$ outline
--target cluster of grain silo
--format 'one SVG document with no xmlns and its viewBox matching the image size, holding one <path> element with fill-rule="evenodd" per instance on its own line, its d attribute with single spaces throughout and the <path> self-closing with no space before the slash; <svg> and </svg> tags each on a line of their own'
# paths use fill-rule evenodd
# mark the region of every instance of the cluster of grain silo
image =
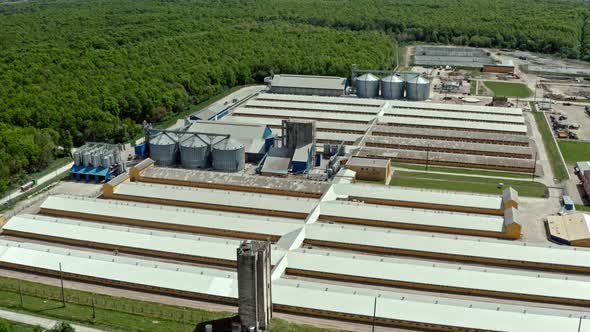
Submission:
<svg viewBox="0 0 590 332">
<path fill-rule="evenodd" d="M 241 143 L 231 138 L 225 138 L 212 145 L 212 160 L 213 168 L 216 170 L 228 172 L 236 172 L 245 169 L 245 146 Z"/>
<path fill-rule="evenodd" d="M 178 141 L 178 137 L 176 134 L 167 132 L 162 132 L 150 138 L 149 145 L 150 153 L 150 157 L 160 166 L 169 166 L 176 165 L 178 160 L 179 152 Z"/>
<path fill-rule="evenodd" d="M 110 167 L 121 163 L 121 158 L 117 146 L 103 143 L 88 143 L 74 152 L 74 163 L 76 166 L 93 167 L 112 168 Z"/>
<path fill-rule="evenodd" d="M 368 73 L 356 78 L 355 83 L 357 96 L 361 98 L 374 98 L 381 97 L 385 99 L 400 99 L 407 98 L 408 100 L 419 101 L 427 100 L 430 95 L 430 81 L 420 76 L 413 75 L 404 79 L 400 76 L 393 74 L 380 79 L 372 74 Z"/>
<path fill-rule="evenodd" d="M 210 146 L 208 138 L 197 135 L 185 134 L 181 139 L 179 143 L 181 165 L 185 168 L 189 168 L 193 169 L 200 168 L 209 168 L 210 164 Z"/>
<path fill-rule="evenodd" d="M 150 150 L 150 157 L 160 166 L 174 166 L 179 164 L 184 168 L 196 169 L 197 168 L 208 168 L 212 166 L 214 170 L 226 172 L 236 172 L 244 169 L 245 165 L 245 148 L 243 144 L 229 137 L 210 137 L 205 135 L 193 134 L 179 134 L 167 132 L 162 132 L 152 137 L 149 144 Z"/>
</svg>

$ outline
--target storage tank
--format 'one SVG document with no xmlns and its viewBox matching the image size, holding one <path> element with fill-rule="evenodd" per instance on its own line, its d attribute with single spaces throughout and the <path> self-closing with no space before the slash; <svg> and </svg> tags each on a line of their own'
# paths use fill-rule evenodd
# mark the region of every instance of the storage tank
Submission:
<svg viewBox="0 0 590 332">
<path fill-rule="evenodd" d="M 381 96 L 385 99 L 400 99 L 404 97 L 404 82 L 402 78 L 396 75 L 391 75 L 381 79 Z"/>
<path fill-rule="evenodd" d="M 182 136 L 179 145 L 181 163 L 183 167 L 192 169 L 199 168 L 209 168 L 209 162 L 210 148 L 208 143 L 208 139 L 195 135 L 185 134 L 187 135 Z"/>
<path fill-rule="evenodd" d="M 429 99 L 430 89 L 430 81 L 420 76 L 414 78 L 407 81 L 406 84 L 406 95 L 407 99 L 414 101 L 423 101 Z"/>
<path fill-rule="evenodd" d="M 162 166 L 171 166 L 176 164 L 178 159 L 178 146 L 177 142 L 178 140 L 176 135 L 172 133 L 160 133 L 150 138 L 150 157 L 154 160 L 157 165 Z"/>
<path fill-rule="evenodd" d="M 379 79 L 375 76 L 369 73 L 356 78 L 356 92 L 358 97 L 365 98 L 373 98 L 378 97 L 379 93 Z"/>
<path fill-rule="evenodd" d="M 82 161 L 81 151 L 75 151 L 74 154 L 74 162 L 76 166 L 77 166 L 81 165 Z"/>
<path fill-rule="evenodd" d="M 243 144 L 231 138 L 226 138 L 214 144 L 212 148 L 212 159 L 213 167 L 215 170 L 227 172 L 236 172 L 244 169 L 245 165 L 245 148 Z"/>
<path fill-rule="evenodd" d="M 89 152 L 83 152 L 82 155 L 82 165 L 85 166 L 90 166 L 91 160 L 91 153 Z"/>
</svg>

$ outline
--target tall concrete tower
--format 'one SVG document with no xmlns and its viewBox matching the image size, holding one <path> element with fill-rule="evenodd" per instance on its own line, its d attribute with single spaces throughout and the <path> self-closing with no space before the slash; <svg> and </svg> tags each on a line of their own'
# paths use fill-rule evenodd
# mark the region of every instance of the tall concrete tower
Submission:
<svg viewBox="0 0 590 332">
<path fill-rule="evenodd" d="M 238 281 L 239 315 L 242 327 L 242 331 L 264 331 L 269 329 L 269 324 L 272 317 L 271 267 L 271 253 L 270 242 L 252 241 L 243 241 L 237 251 L 238 273 Z"/>
</svg>

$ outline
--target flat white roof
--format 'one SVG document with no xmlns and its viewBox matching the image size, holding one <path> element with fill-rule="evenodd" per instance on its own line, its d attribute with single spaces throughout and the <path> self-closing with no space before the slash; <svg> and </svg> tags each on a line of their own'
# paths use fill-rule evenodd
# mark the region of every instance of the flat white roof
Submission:
<svg viewBox="0 0 590 332">
<path fill-rule="evenodd" d="M 215 211 L 172 207 L 129 202 L 115 200 L 93 199 L 84 199 L 79 197 L 57 196 L 49 196 L 41 206 L 41 208 L 70 212 L 96 215 L 108 218 L 121 218 L 148 221 L 172 225 L 176 225 L 233 231 L 238 231 L 277 236 L 281 236 L 285 234 L 301 228 L 304 225 L 302 221 L 291 219 L 242 214 L 224 213 Z"/>
<path fill-rule="evenodd" d="M 430 110 L 411 109 L 395 108 L 395 107 L 385 112 L 386 115 L 394 115 L 410 117 L 427 118 L 454 119 L 460 120 L 479 121 L 499 123 L 507 123 L 524 124 L 525 121 L 524 117 L 518 116 L 509 116 L 498 114 L 475 113 L 459 112 L 454 112 Z"/>
<path fill-rule="evenodd" d="M 472 121 L 433 119 L 389 116 L 383 116 L 379 118 L 379 122 L 382 123 L 416 126 L 442 127 L 447 128 L 477 129 L 487 131 L 511 132 L 527 134 L 527 125 L 506 124 L 482 122 Z"/>
<path fill-rule="evenodd" d="M 71 239 L 79 241 L 92 242 L 114 246 L 121 246 L 183 255 L 204 257 L 232 261 L 236 261 L 236 250 L 241 241 L 201 235 L 194 235 L 185 233 L 161 231 L 137 227 L 131 227 L 68 219 L 34 215 L 21 215 L 11 218 L 1 229 L 58 238 Z M 282 255 L 282 250 L 273 245 L 273 266 Z"/>
<path fill-rule="evenodd" d="M 282 74 L 280 75 L 274 75 L 271 83 L 271 87 L 285 87 L 302 88 L 321 89 L 340 90 L 344 90 L 346 83 L 346 78 L 327 76 L 298 75 Z"/>
<path fill-rule="evenodd" d="M 232 113 L 235 116 L 244 115 L 259 116 L 263 116 L 288 119 L 289 118 L 299 118 L 323 120 L 340 120 L 357 121 L 368 122 L 375 118 L 375 115 L 353 114 L 336 113 L 317 111 L 296 111 L 255 107 L 240 107 Z"/>
<path fill-rule="evenodd" d="M 385 100 L 373 99 L 346 97 L 313 96 L 301 95 L 277 94 L 261 93 L 254 99 L 261 100 L 279 100 L 287 102 L 297 102 L 320 103 L 334 104 L 355 105 L 371 105 L 377 107 L 383 106 L 386 102 Z"/>
<path fill-rule="evenodd" d="M 569 332 L 590 332 L 590 323 L 586 319 L 580 320 L 582 313 L 498 304 L 491 305 L 476 301 L 453 301 L 446 299 L 383 291 L 378 291 L 360 287 L 348 287 L 306 281 L 278 279 L 273 282 L 273 303 L 287 306 L 308 308 L 372 317 L 375 298 L 377 298 L 377 317 L 406 321 L 412 321 L 444 325 L 474 328 L 484 330 L 496 330 L 520 332 L 526 330 L 545 332 Z M 214 269 L 167 263 L 143 259 L 134 259 L 79 250 L 63 249 L 48 246 L 0 240 L 0 262 L 58 271 L 61 262 L 63 271 L 75 274 L 182 291 L 197 294 L 213 295 L 228 298 L 237 298 L 237 273 Z M 578 329 L 582 321 L 581 330 Z"/>
<path fill-rule="evenodd" d="M 316 103 L 281 102 L 256 99 L 251 99 L 245 105 L 245 107 L 256 107 L 276 109 L 306 110 L 311 111 L 329 112 L 350 113 L 356 113 L 377 114 L 380 110 L 379 108 L 363 106 L 339 105 Z"/>
<path fill-rule="evenodd" d="M 344 131 L 349 130 L 366 132 L 369 128 L 369 124 L 351 123 L 339 122 L 333 121 L 329 122 L 321 121 L 316 121 L 316 129 L 334 129 Z M 281 127 L 283 119 L 276 118 L 256 117 L 249 117 L 231 116 L 221 118 L 220 122 L 234 122 L 255 123 L 259 123 L 274 127 Z"/>
<path fill-rule="evenodd" d="M 343 225 L 320 223 L 306 225 L 306 239 L 380 248 L 384 248 L 436 253 L 444 253 L 461 256 L 489 258 L 499 260 L 507 260 L 546 264 L 552 264 L 576 267 L 590 268 L 590 249 L 575 248 L 557 245 L 545 245 L 533 243 L 477 238 L 440 234 L 433 235 L 414 232 L 403 232 L 393 229 L 385 229 L 373 227 Z"/>
<path fill-rule="evenodd" d="M 377 185 L 361 184 L 334 184 L 335 193 L 350 196 L 372 198 L 388 200 L 434 204 L 475 208 L 492 209 L 502 209 L 502 197 L 498 195 L 483 195 L 479 194 L 444 191 L 410 188 Z"/>
<path fill-rule="evenodd" d="M 470 105 L 448 104 L 442 103 L 420 102 L 397 100 L 390 100 L 388 102 L 390 106 L 398 108 L 407 108 L 420 109 L 445 110 L 466 112 L 475 113 L 489 113 L 522 116 L 523 112 L 522 108 L 496 107 L 476 105 Z"/>
<path fill-rule="evenodd" d="M 135 182 L 125 182 L 115 188 L 115 195 L 121 195 L 180 201 L 190 203 L 197 203 L 235 207 L 298 213 L 310 213 L 318 203 L 317 199 L 304 198 L 266 194 L 199 188 L 154 184 Z"/>
<path fill-rule="evenodd" d="M 405 259 L 392 259 L 354 253 L 338 254 L 313 250 L 298 249 L 298 251 L 291 251 L 287 253 L 288 263 L 288 268 L 364 278 L 405 282 L 421 284 L 519 294 L 583 300 L 590 300 L 590 283 L 588 279 L 576 278 L 571 275 L 543 274 L 538 272 L 534 272 L 453 264 L 434 264 L 430 262 Z"/>
<path fill-rule="evenodd" d="M 397 207 L 342 201 L 329 201 L 320 203 L 320 210 L 321 216 L 330 216 L 357 219 L 372 220 L 385 222 L 421 225 L 460 229 L 465 229 L 494 232 L 503 232 L 504 226 L 504 218 L 501 216 L 481 215 L 428 210 Z"/>
</svg>

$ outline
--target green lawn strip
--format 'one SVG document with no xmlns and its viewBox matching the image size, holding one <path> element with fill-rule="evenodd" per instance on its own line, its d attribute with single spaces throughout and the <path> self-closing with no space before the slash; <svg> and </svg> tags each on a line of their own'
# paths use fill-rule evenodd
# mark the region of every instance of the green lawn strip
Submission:
<svg viewBox="0 0 590 332">
<path fill-rule="evenodd" d="M 590 211 L 590 206 L 586 205 L 577 205 L 576 203 L 575 207 L 577 211 Z"/>
<path fill-rule="evenodd" d="M 429 171 L 450 173 L 459 174 L 480 175 L 485 176 L 493 176 L 514 178 L 531 179 L 532 175 L 531 174 L 511 172 L 492 171 L 472 169 L 465 169 L 448 167 L 430 166 L 428 168 Z M 426 170 L 426 165 L 408 164 L 394 164 L 395 167 L 407 169 L 412 170 Z"/>
<path fill-rule="evenodd" d="M 495 96 L 520 97 L 528 97 L 532 95 L 531 91 L 525 84 L 517 83 L 502 82 L 490 81 L 485 81 L 485 86 L 491 90 Z"/>
<path fill-rule="evenodd" d="M 0 327 L 4 324 L 8 324 L 10 332 L 41 332 L 44 330 L 40 326 L 36 326 L 25 324 L 18 322 L 9 321 L 2 319 L 0 319 Z M 0 331 L 2 331 L 2 328 L 0 328 Z"/>
<path fill-rule="evenodd" d="M 70 156 L 65 156 L 67 157 L 60 158 L 53 161 L 45 168 L 42 170 L 34 173 L 30 173 L 22 176 L 21 183 L 14 183 L 9 186 L 8 192 L 18 188 L 23 184 L 33 179 L 38 179 L 64 166 L 73 160 Z"/>
<path fill-rule="evenodd" d="M 198 322 L 232 316 L 230 312 L 212 312 L 199 309 L 182 307 L 116 297 L 69 289 L 65 289 L 66 301 L 66 307 L 62 307 L 60 287 L 58 287 L 4 277 L 0 277 L 0 307 L 15 311 L 91 326 L 109 331 L 166 332 L 191 331 Z M 291 323 L 278 319 L 273 319 L 271 331 L 288 331 L 323 332 L 336 331 Z M 23 307 L 20 303 L 19 286 L 22 291 L 23 297 Z M 94 320 L 92 306 L 94 298 L 96 318 Z"/>
<path fill-rule="evenodd" d="M 506 187 L 511 187 L 518 191 L 519 195 L 533 197 L 545 197 L 546 186 L 542 183 L 530 181 L 509 180 L 477 177 L 469 177 L 453 175 L 403 171 L 396 171 L 393 175 L 390 185 L 397 186 L 446 190 L 457 191 L 471 192 L 489 194 L 501 194 Z M 503 183 L 504 187 L 498 188 L 499 183 Z"/>
<path fill-rule="evenodd" d="M 590 143 L 586 142 L 566 141 L 559 141 L 558 143 L 562 154 L 567 164 L 574 164 L 578 161 L 586 161 L 590 160 Z"/>
<path fill-rule="evenodd" d="M 554 141 L 552 132 L 546 121 L 543 112 L 536 112 L 536 109 L 532 102 L 530 103 L 532 112 L 538 129 L 541 134 L 544 146 L 546 151 L 548 155 L 549 161 L 555 177 L 559 182 L 568 178 L 566 166 L 562 162 L 558 148 Z"/>
<path fill-rule="evenodd" d="M 236 91 L 240 89 L 245 86 L 238 86 L 227 89 L 220 93 L 211 97 L 200 103 L 189 107 L 184 111 L 179 113 L 173 114 L 154 125 L 155 128 L 164 129 L 169 127 L 175 123 L 178 119 L 182 119 L 187 117 L 191 114 L 204 108 L 223 98 Z"/>
<path fill-rule="evenodd" d="M 359 183 L 372 184 L 381 184 L 381 185 L 385 184 L 385 181 L 380 181 L 364 180 L 355 180 L 355 183 Z"/>
</svg>

